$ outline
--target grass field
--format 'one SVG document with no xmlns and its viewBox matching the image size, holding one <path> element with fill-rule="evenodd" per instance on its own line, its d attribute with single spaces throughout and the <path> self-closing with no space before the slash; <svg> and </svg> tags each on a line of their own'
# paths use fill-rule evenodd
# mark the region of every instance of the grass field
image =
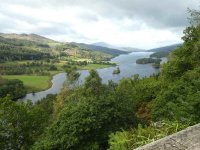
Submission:
<svg viewBox="0 0 200 150">
<path fill-rule="evenodd" d="M 27 92 L 32 92 L 41 91 L 46 89 L 50 87 L 51 85 L 51 81 L 50 83 L 51 77 L 52 76 L 42 76 L 26 75 L 6 75 L 1 77 L 4 77 L 2 78 L 9 79 L 18 79 L 20 80 L 25 84 L 23 85 L 27 88 Z"/>
<path fill-rule="evenodd" d="M 110 67 L 114 65 L 112 65 L 108 64 L 110 65 L 104 64 L 89 64 L 85 66 L 82 66 L 78 67 L 78 69 L 83 70 L 87 70 L 96 69 L 100 69 Z"/>
<path fill-rule="evenodd" d="M 59 69 L 56 71 L 47 71 L 51 74 L 46 76 L 28 75 L 3 75 L 2 77 L 6 79 L 18 79 L 22 81 L 24 85 L 27 90 L 28 93 L 41 91 L 44 90 L 45 90 L 51 87 L 51 80 L 52 76 L 58 73 L 63 72 L 62 69 L 62 65 L 66 62 L 62 61 L 60 63 L 56 63 L 55 66 Z M 100 69 L 105 68 L 113 66 L 114 65 L 108 64 L 89 64 L 85 66 L 80 66 L 79 65 L 78 70 L 83 70 Z M 25 62 L 26 61 L 22 62 L 25 63 Z M 20 63 L 22 63 L 21 61 Z"/>
</svg>

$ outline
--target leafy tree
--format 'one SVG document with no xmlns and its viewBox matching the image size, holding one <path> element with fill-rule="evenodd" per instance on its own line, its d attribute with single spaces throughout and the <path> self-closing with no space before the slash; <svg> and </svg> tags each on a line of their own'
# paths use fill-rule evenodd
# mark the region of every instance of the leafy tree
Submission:
<svg viewBox="0 0 200 150">
<path fill-rule="evenodd" d="M 81 73 L 74 71 L 76 70 L 73 70 L 67 73 L 67 80 L 69 84 L 75 84 L 76 81 L 77 83 L 78 78 L 79 80 L 80 74 Z"/>
<path fill-rule="evenodd" d="M 0 149 L 16 149 L 14 150 L 30 149 L 30 147 L 38 137 L 44 130 L 45 127 L 48 126 L 49 121 L 52 113 L 52 105 L 54 97 L 52 96 L 48 96 L 48 97 L 44 99 L 40 102 L 35 105 L 28 101 L 27 103 L 19 102 L 15 103 L 17 102 L 12 101 L 10 97 L 6 97 L 2 99 L 0 99 Z"/>
<path fill-rule="evenodd" d="M 200 70 L 196 69 L 188 72 L 181 78 L 182 79 L 172 83 L 168 86 L 167 87 L 162 89 L 160 93 L 155 100 L 154 103 L 152 110 L 152 113 L 154 120 L 163 119 L 178 120 L 183 122 L 187 122 L 198 123 L 200 119 L 198 111 L 200 108 L 200 103 L 199 99 L 200 95 L 199 91 L 200 89 Z"/>
<path fill-rule="evenodd" d="M 164 85 L 154 101 L 151 113 L 154 120 L 166 119 L 173 120 L 178 120 L 184 122 L 186 121 L 194 124 L 199 122 L 199 114 L 198 112 L 200 104 L 199 103 L 199 97 L 200 97 L 199 93 L 200 85 L 199 86 L 200 70 L 199 66 L 200 64 L 200 25 L 196 24 L 189 27 L 184 31 L 184 35 L 183 39 L 184 41 L 183 46 L 177 49 L 172 53 L 172 57 L 170 61 L 162 68 L 160 80 L 163 82 L 160 84 Z"/>
<path fill-rule="evenodd" d="M 10 95 L 14 100 L 22 97 L 26 94 L 26 91 L 22 81 L 18 80 L 8 80 L 0 79 L 1 80 L 0 87 L 0 97 L 2 98 L 8 95 Z"/>
<path fill-rule="evenodd" d="M 114 90 L 110 90 L 108 86 L 101 84 L 101 79 L 98 75 L 96 71 L 91 71 L 89 76 L 86 81 L 83 87 L 80 87 L 71 94 L 67 99 L 68 99 L 60 113 L 57 120 L 53 124 L 47 132 L 43 135 L 42 139 L 37 142 L 32 149 L 97 149 L 105 149 L 108 145 L 107 141 L 110 133 L 118 130 L 121 128 L 126 128 L 132 125 L 136 124 L 137 120 L 135 118 L 133 110 L 133 103 L 126 103 L 127 101 L 122 102 L 121 99 L 118 99 Z"/>
<path fill-rule="evenodd" d="M 102 88 L 103 86 L 101 82 L 102 82 L 102 80 L 99 76 L 96 70 L 90 70 L 90 76 L 86 77 L 84 85 L 86 92 L 89 96 L 90 94 L 98 96 L 101 94 Z"/>
</svg>

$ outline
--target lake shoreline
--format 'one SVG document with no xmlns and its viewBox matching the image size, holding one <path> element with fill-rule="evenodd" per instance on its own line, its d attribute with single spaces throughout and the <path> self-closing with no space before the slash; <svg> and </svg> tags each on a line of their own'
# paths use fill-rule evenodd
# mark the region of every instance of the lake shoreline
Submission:
<svg viewBox="0 0 200 150">
<path fill-rule="evenodd" d="M 135 74 L 139 74 L 141 78 L 150 76 L 150 75 L 154 74 L 159 73 L 159 69 L 153 68 L 152 65 L 147 64 L 143 65 L 139 65 L 135 63 L 138 58 L 148 57 L 151 53 L 152 52 L 132 52 L 134 53 L 124 54 L 114 58 L 109 62 L 111 63 L 115 63 L 118 65 L 114 66 L 108 66 L 104 68 L 99 69 L 95 68 L 99 74 L 99 75 L 102 79 L 102 81 L 105 85 L 110 80 L 117 83 L 118 82 L 123 78 L 126 78 L 131 77 Z M 23 100 L 29 99 L 33 101 L 34 102 L 38 101 L 45 97 L 49 94 L 56 94 L 60 93 L 60 92 L 63 87 L 63 85 L 67 78 L 66 77 L 66 73 L 60 73 L 53 76 L 51 82 L 52 86 L 49 89 L 35 93 L 34 94 L 30 93 L 26 95 Z M 83 84 L 85 79 L 89 74 L 89 69 L 87 70 L 77 70 L 80 74 L 80 76 L 78 82 L 79 84 Z M 113 74 L 113 70 L 117 68 L 115 67 L 120 67 L 120 73 L 118 74 Z"/>
<path fill-rule="evenodd" d="M 35 90 L 31 92 L 31 91 L 26 94 L 31 94 L 34 93 L 32 94 L 39 92 L 45 91 L 51 88 L 53 84 L 52 81 L 53 77 L 58 74 L 61 73 L 67 73 L 63 71 L 57 71 L 55 72 L 50 74 L 49 77 L 50 77 L 48 81 L 48 87 L 47 88 L 43 88 L 41 91 L 41 89 Z M 99 66 L 101 67 L 91 68 L 96 70 L 97 69 L 102 69 L 107 68 L 115 66 L 110 64 L 105 66 L 104 64 L 100 64 L 98 65 L 103 65 L 103 67 Z M 88 71 L 92 69 L 87 68 L 89 69 L 80 69 L 82 68 L 78 69 L 77 71 L 86 70 Z"/>
</svg>

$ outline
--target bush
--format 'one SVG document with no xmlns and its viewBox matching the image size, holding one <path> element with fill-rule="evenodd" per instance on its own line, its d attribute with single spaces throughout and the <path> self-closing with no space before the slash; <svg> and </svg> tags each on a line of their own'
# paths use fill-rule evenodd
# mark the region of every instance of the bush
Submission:
<svg viewBox="0 0 200 150">
<path fill-rule="evenodd" d="M 138 128 L 134 128 L 128 131 L 124 131 L 113 133 L 110 136 L 109 143 L 110 147 L 109 150 L 127 150 L 134 149 L 136 148 L 147 144 L 162 138 L 166 136 L 177 132 L 188 127 L 189 124 L 182 124 L 178 122 L 174 122 L 162 121 L 163 122 L 159 122 L 149 125 L 151 126 L 146 126 L 138 125 Z"/>
</svg>

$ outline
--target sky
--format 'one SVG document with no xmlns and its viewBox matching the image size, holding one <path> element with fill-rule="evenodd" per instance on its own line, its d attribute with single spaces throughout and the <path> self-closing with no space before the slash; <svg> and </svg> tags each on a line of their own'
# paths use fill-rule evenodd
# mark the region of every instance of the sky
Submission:
<svg viewBox="0 0 200 150">
<path fill-rule="evenodd" d="M 0 33 L 35 33 L 58 41 L 67 42 L 79 42 L 88 43 L 105 42 L 115 46 L 128 47 L 134 47 L 144 49 L 148 49 L 182 42 L 181 38 L 183 35 L 183 30 L 189 25 L 188 20 L 189 14 L 187 13 L 187 9 L 199 9 L 200 4 L 199 0 L 0 0 Z"/>
</svg>

